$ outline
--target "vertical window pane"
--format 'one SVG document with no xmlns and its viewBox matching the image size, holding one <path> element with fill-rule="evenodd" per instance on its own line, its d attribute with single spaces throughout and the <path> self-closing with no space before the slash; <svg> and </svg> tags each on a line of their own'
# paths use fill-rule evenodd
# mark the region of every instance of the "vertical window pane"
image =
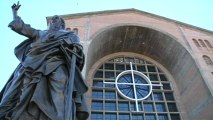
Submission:
<svg viewBox="0 0 213 120">
<path fill-rule="evenodd" d="M 158 78 L 157 74 L 149 74 L 149 77 L 151 81 L 158 81 Z"/>
<path fill-rule="evenodd" d="M 155 66 L 147 66 L 148 70 L 148 72 L 156 72 Z"/>
<path fill-rule="evenodd" d="M 174 101 L 174 98 L 173 93 L 164 93 L 165 95 L 166 100 L 169 101 Z"/>
<path fill-rule="evenodd" d="M 103 105 L 102 101 L 92 101 L 92 109 L 95 110 L 103 110 Z"/>
<path fill-rule="evenodd" d="M 93 98 L 96 99 L 103 99 L 103 91 L 101 90 L 93 90 L 92 95 Z"/>
<path fill-rule="evenodd" d="M 116 99 L 116 95 L 115 91 L 105 91 L 105 99 Z"/>
<path fill-rule="evenodd" d="M 168 118 L 167 114 L 158 114 L 158 119 L 161 120 L 168 120 Z"/>
<path fill-rule="evenodd" d="M 131 111 L 136 111 L 136 106 L 135 102 L 131 102 Z"/>
<path fill-rule="evenodd" d="M 103 114 L 101 113 L 92 113 L 91 118 L 91 120 L 103 120 Z"/>
<path fill-rule="evenodd" d="M 154 114 L 146 114 L 146 120 L 156 120 L 156 118 Z"/>
<path fill-rule="evenodd" d="M 154 99 L 156 101 L 162 101 L 163 99 L 162 93 L 153 93 Z"/>
<path fill-rule="evenodd" d="M 129 64 L 126 65 L 126 70 L 131 70 L 131 68 Z"/>
<path fill-rule="evenodd" d="M 114 72 L 115 71 L 105 71 L 105 78 L 114 79 L 115 79 Z"/>
<path fill-rule="evenodd" d="M 132 120 L 143 120 L 143 118 L 142 114 L 133 114 L 132 116 Z"/>
<path fill-rule="evenodd" d="M 120 112 L 121 111 L 129 111 L 129 106 L 128 102 L 119 102 L 118 107 Z"/>
<path fill-rule="evenodd" d="M 105 65 L 105 69 L 110 70 L 114 70 L 114 64 L 112 63 L 106 63 Z"/>
<path fill-rule="evenodd" d="M 154 112 L 154 107 L 152 103 L 144 103 L 144 111 L 149 112 Z"/>
<path fill-rule="evenodd" d="M 165 104 L 163 103 L 156 103 L 156 106 L 157 112 L 166 112 Z"/>
<path fill-rule="evenodd" d="M 95 74 L 94 78 L 103 78 L 103 71 L 97 71 Z"/>
<path fill-rule="evenodd" d="M 169 83 L 163 83 L 163 89 L 166 90 L 171 90 L 171 87 Z"/>
<path fill-rule="evenodd" d="M 145 66 L 137 66 L 137 70 L 141 72 L 146 72 L 146 70 Z"/>
<path fill-rule="evenodd" d="M 168 104 L 168 108 L 170 112 L 178 112 L 177 108 L 175 103 L 168 103 L 167 106 Z"/>
<path fill-rule="evenodd" d="M 124 64 L 116 64 L 116 70 L 125 70 L 125 68 Z"/>
<path fill-rule="evenodd" d="M 105 104 L 105 110 L 108 111 L 116 111 L 116 102 L 114 101 L 106 101 Z"/>
<path fill-rule="evenodd" d="M 117 118 L 117 117 L 116 113 L 106 113 L 105 116 L 105 120 L 116 120 Z"/>
<path fill-rule="evenodd" d="M 129 114 L 121 113 L 119 115 L 119 120 L 130 120 L 130 115 Z"/>
<path fill-rule="evenodd" d="M 161 81 L 168 81 L 166 77 L 164 77 L 166 76 L 162 74 L 158 75 L 160 76 Z"/>
</svg>

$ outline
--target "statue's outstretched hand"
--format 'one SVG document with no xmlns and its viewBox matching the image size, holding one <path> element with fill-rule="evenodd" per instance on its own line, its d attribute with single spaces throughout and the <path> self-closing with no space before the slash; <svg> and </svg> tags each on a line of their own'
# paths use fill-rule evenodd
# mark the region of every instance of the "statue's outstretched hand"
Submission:
<svg viewBox="0 0 213 120">
<path fill-rule="evenodd" d="M 19 0 L 16 5 L 15 3 L 10 7 L 12 8 L 13 16 L 14 20 L 17 16 L 17 12 L 21 5 L 19 4 Z"/>
<path fill-rule="evenodd" d="M 21 5 L 19 4 L 19 0 L 16 5 L 15 2 L 11 7 L 13 11 L 18 11 L 18 9 L 19 9 Z"/>
</svg>

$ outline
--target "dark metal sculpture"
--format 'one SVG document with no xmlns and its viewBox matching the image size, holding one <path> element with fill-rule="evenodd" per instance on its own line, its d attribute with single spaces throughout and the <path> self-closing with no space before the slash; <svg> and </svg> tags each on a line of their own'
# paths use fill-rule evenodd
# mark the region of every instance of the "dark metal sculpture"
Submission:
<svg viewBox="0 0 213 120">
<path fill-rule="evenodd" d="M 15 48 L 15 55 L 21 62 L 13 73 L 0 94 L 0 120 L 63 120 L 86 120 L 89 116 L 85 102 L 84 94 L 88 89 L 81 75 L 81 71 L 84 64 L 84 55 L 82 49 L 83 49 L 79 42 L 79 37 L 73 32 L 64 30 L 65 26 L 64 20 L 60 17 L 56 15 L 51 18 L 49 30 L 38 30 L 33 28 L 29 25 L 24 23 L 21 18 L 16 14 L 21 5 L 18 3 L 12 6 L 13 16 L 13 21 L 8 25 L 12 30 L 29 38 Z"/>
</svg>

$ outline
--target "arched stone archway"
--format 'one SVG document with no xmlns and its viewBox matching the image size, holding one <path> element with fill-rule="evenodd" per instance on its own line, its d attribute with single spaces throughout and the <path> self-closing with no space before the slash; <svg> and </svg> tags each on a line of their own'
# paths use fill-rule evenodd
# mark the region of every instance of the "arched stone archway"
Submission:
<svg viewBox="0 0 213 120">
<path fill-rule="evenodd" d="M 110 54 L 118 52 L 131 52 L 144 55 L 153 59 L 158 62 L 162 65 L 170 72 L 174 79 L 177 84 L 178 89 L 180 93 L 181 102 L 186 108 L 186 115 L 191 119 L 198 119 L 203 118 L 198 116 L 205 115 L 205 111 L 207 111 L 209 107 L 206 107 L 208 99 L 210 93 L 207 88 L 205 84 L 201 74 L 193 58 L 189 52 L 179 43 L 171 36 L 156 30 L 144 27 L 128 25 L 129 26 L 121 26 L 113 27 L 102 32 L 97 35 L 93 39 L 90 44 L 88 48 L 87 58 L 86 73 L 89 73 L 89 70 L 92 69 L 93 64 L 103 57 Z M 197 90 L 199 92 L 193 92 Z"/>
</svg>

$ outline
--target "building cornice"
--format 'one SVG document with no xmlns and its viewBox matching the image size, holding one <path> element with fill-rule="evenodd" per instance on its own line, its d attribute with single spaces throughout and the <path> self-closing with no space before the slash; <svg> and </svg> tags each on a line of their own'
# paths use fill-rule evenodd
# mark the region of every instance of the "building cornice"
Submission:
<svg viewBox="0 0 213 120">
<path fill-rule="evenodd" d="M 189 28 L 196 29 L 202 31 L 204 31 L 208 33 L 213 34 L 213 31 L 209 30 L 199 27 L 192 25 L 182 22 L 172 19 L 161 16 L 154 14 L 143 11 L 136 9 L 132 8 L 130 9 L 126 9 L 110 10 L 99 11 L 91 12 L 77 13 L 73 14 L 59 15 L 66 20 L 69 19 L 73 19 L 85 17 L 99 15 L 97 16 L 111 14 L 128 13 L 135 13 L 145 15 L 149 17 L 155 18 L 156 19 L 160 19 L 170 22 L 172 22 L 180 26 L 184 26 Z M 47 22 L 48 22 L 51 17 L 52 16 L 48 16 L 47 18 L 46 16 Z"/>
</svg>

